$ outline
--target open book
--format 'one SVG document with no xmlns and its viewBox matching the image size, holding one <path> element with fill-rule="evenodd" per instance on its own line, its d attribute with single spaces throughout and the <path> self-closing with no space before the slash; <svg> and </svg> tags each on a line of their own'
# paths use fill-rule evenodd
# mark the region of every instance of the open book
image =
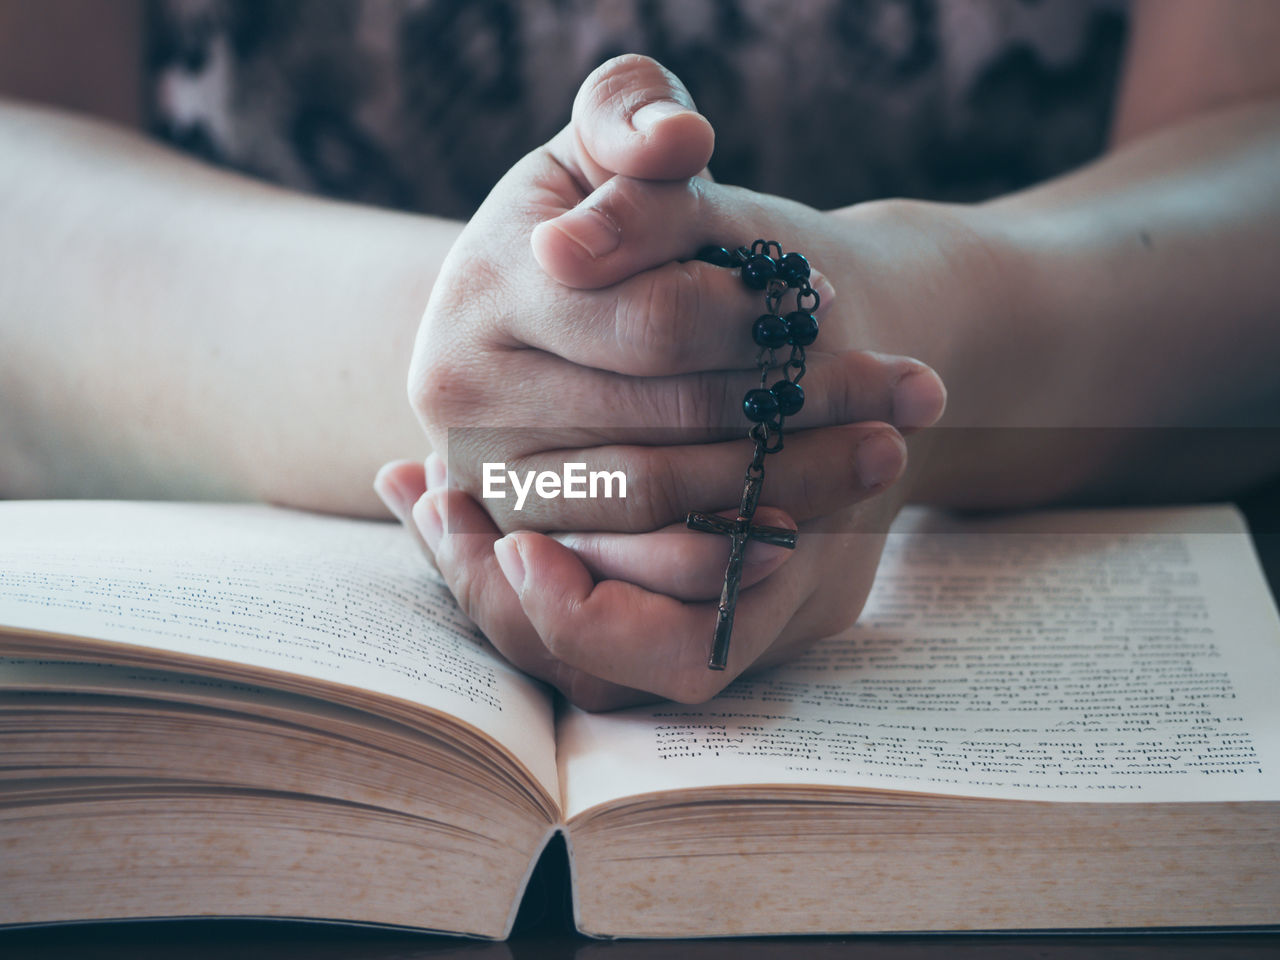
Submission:
<svg viewBox="0 0 1280 960">
<path fill-rule="evenodd" d="M 567 835 L 578 928 L 593 935 L 655 937 L 870 931 L 1276 924 L 1280 911 L 1280 623 L 1242 522 L 1232 508 L 1043 514 L 973 522 L 908 511 L 891 532 L 880 577 L 859 626 L 783 668 L 735 684 L 705 706 L 665 704 L 594 716 L 556 703 L 545 688 L 503 664 L 465 619 L 400 528 L 252 505 L 0 503 L 0 924 L 153 916 L 286 916 L 393 924 L 486 937 L 507 935 L 536 858 L 556 830 Z"/>
</svg>

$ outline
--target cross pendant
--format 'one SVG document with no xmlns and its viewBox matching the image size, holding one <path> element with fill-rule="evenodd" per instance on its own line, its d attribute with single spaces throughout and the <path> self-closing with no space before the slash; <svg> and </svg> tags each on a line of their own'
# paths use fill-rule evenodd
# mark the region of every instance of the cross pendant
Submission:
<svg viewBox="0 0 1280 960">
<path fill-rule="evenodd" d="M 752 524 L 763 479 L 763 470 L 747 475 L 737 519 L 733 520 L 716 515 L 692 512 L 687 515 L 686 524 L 689 529 L 730 536 L 730 548 L 708 667 L 714 670 L 725 670 L 741 576 L 745 549 L 748 541 L 753 540 L 793 549 L 797 540 L 797 531 L 786 528 Z"/>
</svg>

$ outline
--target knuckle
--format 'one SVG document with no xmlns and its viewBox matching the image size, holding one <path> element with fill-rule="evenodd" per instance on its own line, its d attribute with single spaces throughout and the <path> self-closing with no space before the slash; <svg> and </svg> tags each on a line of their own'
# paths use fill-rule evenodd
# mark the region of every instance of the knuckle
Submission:
<svg viewBox="0 0 1280 960">
<path fill-rule="evenodd" d="M 641 220 L 653 198 L 653 187 L 645 182 L 631 177 L 619 176 L 608 181 L 608 187 L 597 195 L 594 204 L 601 214 L 616 223 L 624 224 Z"/>
<path fill-rule="evenodd" d="M 823 395 L 829 398 L 816 409 L 817 423 L 844 422 L 852 422 L 865 419 L 860 387 L 863 382 L 855 362 L 855 358 L 845 357 L 842 363 L 836 365 L 831 374 L 823 377 L 823 382 L 819 388 Z"/>
<path fill-rule="evenodd" d="M 613 57 L 598 66 L 583 83 L 582 93 L 586 95 L 589 106 L 598 106 L 620 96 L 629 100 L 644 93 L 646 89 L 653 86 L 656 79 L 665 79 L 666 72 L 655 60 L 640 54 L 628 53 Z"/>
<path fill-rule="evenodd" d="M 863 384 L 860 368 L 846 356 L 834 362 L 812 361 L 805 382 L 805 406 L 793 421 L 807 429 L 860 421 L 866 418 L 861 396 Z"/>
<path fill-rule="evenodd" d="M 467 266 L 465 277 L 460 279 L 446 270 L 438 281 L 423 317 L 421 333 L 409 374 L 408 389 L 410 404 L 422 422 L 430 428 L 465 424 L 474 420 L 477 413 L 487 409 L 488 383 L 493 380 L 493 348 L 485 342 L 485 330 L 506 325 L 512 297 L 505 292 L 506 281 L 487 260 L 477 258 Z M 472 358 L 460 363 L 459 357 Z"/>
<path fill-rule="evenodd" d="M 516 513 L 503 501 L 497 501 L 485 499 L 481 501 L 494 524 L 503 535 L 522 530 L 532 529 L 539 530 L 543 529 L 543 525 L 530 523 L 523 513 Z M 470 491 L 479 500 L 479 493 L 475 489 Z"/>
<path fill-rule="evenodd" d="M 478 312 L 477 303 L 483 309 L 491 306 L 490 301 L 511 282 L 509 270 L 505 270 L 493 257 L 492 250 L 485 250 L 483 238 L 468 236 L 465 231 L 446 260 L 434 285 L 424 318 L 424 324 L 441 337 L 448 338 L 457 326 L 455 319 L 459 314 Z"/>
<path fill-rule="evenodd" d="M 683 516 L 689 504 L 689 495 L 683 473 L 674 461 L 675 454 L 665 448 L 657 448 L 649 453 L 651 463 L 646 473 L 644 486 L 645 496 L 638 502 L 642 503 L 643 516 L 637 518 L 644 525 L 644 529 L 655 529 L 673 522 Z"/>
<path fill-rule="evenodd" d="M 619 345 L 627 352 L 636 375 L 657 376 L 679 372 L 681 363 L 686 354 L 686 330 L 690 325 L 690 319 L 698 317 L 701 293 L 690 271 L 679 264 L 667 269 L 650 272 L 639 289 L 619 298 L 616 313 L 616 334 Z"/>
<path fill-rule="evenodd" d="M 688 377 L 682 377 L 673 383 L 665 404 L 668 424 L 682 431 L 689 431 L 691 435 L 722 424 L 728 388 L 726 378 L 709 374 L 698 374 Z"/>
<path fill-rule="evenodd" d="M 464 614 L 473 621 L 484 622 L 484 616 L 476 605 L 477 591 L 475 587 L 475 578 L 464 572 L 456 571 L 451 588 Z"/>
<path fill-rule="evenodd" d="M 796 500 L 790 505 L 798 519 L 820 514 L 825 500 L 824 494 L 826 486 L 824 482 L 827 472 L 800 464 L 793 495 Z"/>
<path fill-rule="evenodd" d="M 558 668 L 569 672 L 570 678 L 569 685 L 572 696 L 580 692 L 585 692 L 585 688 L 580 689 L 576 685 L 584 682 L 579 677 L 586 676 L 577 668 L 573 666 L 580 645 L 575 631 L 561 624 L 537 631 L 548 654 L 562 666 Z"/>
<path fill-rule="evenodd" d="M 410 400 L 414 410 L 425 425 L 433 432 L 444 430 L 451 426 L 461 426 L 484 403 L 485 391 L 468 370 L 442 354 L 431 357 L 416 365 L 410 383 Z"/>
<path fill-rule="evenodd" d="M 600 498 L 583 500 L 586 512 L 580 515 L 584 521 L 567 525 L 571 529 L 615 530 L 636 533 L 653 531 L 683 517 L 686 506 L 684 481 L 666 449 L 658 447 L 636 447 L 628 449 L 625 456 L 603 464 L 594 462 L 592 468 L 621 472 L 627 479 L 626 496 L 613 500 Z"/>
<path fill-rule="evenodd" d="M 849 506 L 865 497 L 866 493 L 857 471 L 855 449 L 865 435 L 858 427 L 842 426 L 804 431 L 798 435 L 792 460 L 780 468 L 780 489 L 785 491 L 783 503 L 777 504 L 791 512 L 794 519 L 801 520 L 823 516 L 837 509 Z"/>
<path fill-rule="evenodd" d="M 486 596 L 486 591 L 480 588 L 479 579 L 472 564 L 467 563 L 457 549 L 459 545 L 455 542 L 445 549 L 438 551 L 436 560 L 441 572 L 461 609 L 466 616 L 476 623 L 485 623 L 485 612 L 482 606 Z M 455 540 L 467 535 L 463 534 L 452 534 L 447 540 Z"/>
</svg>

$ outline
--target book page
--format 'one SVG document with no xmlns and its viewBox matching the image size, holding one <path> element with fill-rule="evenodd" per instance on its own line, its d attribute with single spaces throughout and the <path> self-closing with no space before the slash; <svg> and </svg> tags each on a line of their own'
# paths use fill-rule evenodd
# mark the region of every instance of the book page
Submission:
<svg viewBox="0 0 1280 960">
<path fill-rule="evenodd" d="M 964 522 L 917 510 L 906 511 L 889 535 L 881 571 L 859 624 L 846 634 L 820 642 L 799 660 L 753 679 L 735 681 L 718 699 L 697 707 L 669 704 L 594 716 L 572 709 L 560 720 L 561 765 L 567 817 L 628 794 L 719 785 L 816 784 L 1000 798 L 1083 801 L 1277 800 L 1280 792 L 1280 622 L 1239 513 L 1229 506 L 1207 508 L 1063 512 Z"/>
<path fill-rule="evenodd" d="M 32 631 L 102 640 L 272 671 L 320 683 L 319 697 L 330 684 L 395 699 L 453 716 L 506 747 L 554 798 L 558 796 L 551 702 L 543 687 L 500 660 L 468 621 L 400 525 L 330 517 L 259 505 L 57 501 L 0 503 L 0 632 Z"/>
</svg>

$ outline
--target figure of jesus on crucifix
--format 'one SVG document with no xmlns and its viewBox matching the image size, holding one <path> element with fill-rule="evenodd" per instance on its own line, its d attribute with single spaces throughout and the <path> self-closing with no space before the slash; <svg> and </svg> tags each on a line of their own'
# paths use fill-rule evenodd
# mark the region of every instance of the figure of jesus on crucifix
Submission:
<svg viewBox="0 0 1280 960">
<path fill-rule="evenodd" d="M 750 539 L 791 549 L 796 545 L 797 531 L 785 528 L 752 524 L 763 480 L 763 467 L 753 463 L 747 472 L 737 518 L 732 520 L 718 515 L 692 512 L 685 518 L 688 529 L 730 536 L 730 549 L 721 596 L 719 601 L 717 620 L 708 665 L 710 669 L 723 670 L 726 666 L 737 598 L 740 586 L 745 548 Z"/>
</svg>

